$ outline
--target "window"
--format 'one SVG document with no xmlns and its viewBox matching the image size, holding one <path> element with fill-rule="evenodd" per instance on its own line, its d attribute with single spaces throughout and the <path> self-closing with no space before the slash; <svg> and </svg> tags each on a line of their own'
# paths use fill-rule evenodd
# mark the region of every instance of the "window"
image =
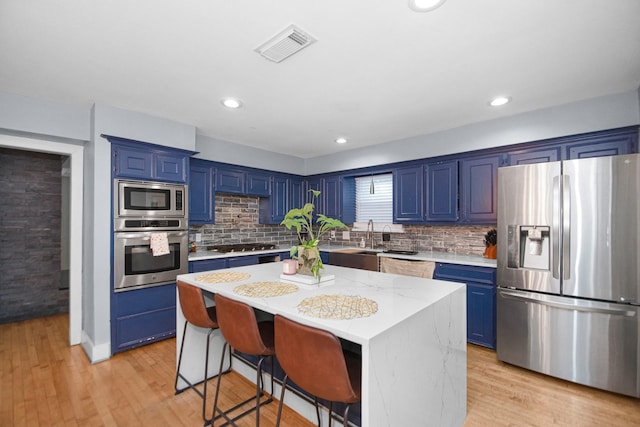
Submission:
<svg viewBox="0 0 640 427">
<path fill-rule="evenodd" d="M 392 223 L 393 219 L 393 199 L 392 174 L 388 174 L 359 177 L 355 178 L 356 188 L 356 222 L 363 222 L 366 224 L 371 219 L 374 223 Z M 371 185 L 373 179 L 374 194 L 371 194 Z"/>
</svg>

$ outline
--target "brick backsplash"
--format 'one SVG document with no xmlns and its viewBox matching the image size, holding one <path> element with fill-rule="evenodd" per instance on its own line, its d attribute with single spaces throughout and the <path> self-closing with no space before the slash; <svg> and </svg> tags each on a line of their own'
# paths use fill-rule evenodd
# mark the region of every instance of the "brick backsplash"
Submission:
<svg viewBox="0 0 640 427">
<path fill-rule="evenodd" d="M 296 234 L 277 224 L 271 225 L 259 224 L 259 197 L 223 194 L 215 194 L 215 214 L 216 224 L 190 225 L 190 240 L 195 240 L 195 233 L 201 233 L 203 240 L 196 245 L 202 248 L 211 245 L 263 242 L 275 244 L 283 248 L 293 245 L 297 240 Z M 385 248 L 403 250 L 435 251 L 468 255 L 482 255 L 484 251 L 483 239 L 486 232 L 496 226 L 423 226 L 413 225 L 404 227 L 404 233 L 392 233 L 390 242 L 385 242 Z M 351 231 L 349 240 L 340 239 L 329 241 L 326 234 L 322 244 L 333 246 L 357 246 L 361 239 L 366 236 L 366 232 Z M 382 233 L 376 232 L 374 236 L 375 245 L 382 245 Z M 339 238 L 341 233 L 337 232 Z"/>
<path fill-rule="evenodd" d="M 68 312 L 68 289 L 60 290 L 61 284 L 61 173 L 63 157 L 57 155 L 0 148 L 0 197 L 3 201 L 0 205 L 0 323 L 8 322 L 60 313 Z"/>
</svg>

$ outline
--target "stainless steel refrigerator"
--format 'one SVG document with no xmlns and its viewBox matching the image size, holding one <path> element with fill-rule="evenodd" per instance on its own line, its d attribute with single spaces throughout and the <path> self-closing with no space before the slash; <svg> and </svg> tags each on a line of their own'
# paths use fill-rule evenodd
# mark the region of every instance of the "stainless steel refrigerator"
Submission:
<svg viewBox="0 0 640 427">
<path fill-rule="evenodd" d="M 640 397 L 640 155 L 628 155 L 574 160 L 500 168 L 498 173 L 497 356 L 502 361 L 571 381 L 636 397 Z"/>
</svg>

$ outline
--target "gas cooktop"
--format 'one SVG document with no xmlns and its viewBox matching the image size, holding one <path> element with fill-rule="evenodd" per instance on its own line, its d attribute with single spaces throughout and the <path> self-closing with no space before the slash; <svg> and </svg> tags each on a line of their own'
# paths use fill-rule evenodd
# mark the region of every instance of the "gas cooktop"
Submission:
<svg viewBox="0 0 640 427">
<path fill-rule="evenodd" d="M 222 253 L 239 252 L 243 252 L 275 249 L 277 245 L 270 243 L 245 243 L 241 244 L 235 244 L 221 245 L 207 246 L 207 251 L 216 251 Z"/>
</svg>

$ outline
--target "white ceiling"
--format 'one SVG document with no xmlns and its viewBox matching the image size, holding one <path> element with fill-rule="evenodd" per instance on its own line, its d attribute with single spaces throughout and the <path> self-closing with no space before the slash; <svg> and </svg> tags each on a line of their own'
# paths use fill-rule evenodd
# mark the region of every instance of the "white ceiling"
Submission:
<svg viewBox="0 0 640 427">
<path fill-rule="evenodd" d="M 0 0 L 0 91 L 88 107 L 97 102 L 194 125 L 200 135 L 306 158 L 400 139 L 580 100 L 637 89 L 640 85 L 640 0 L 451 0 L 431 13 L 415 13 L 408 8 L 406 0 L 186 0 Z M 279 64 L 268 61 L 253 50 L 289 25 L 294 23 L 319 41 Z M 241 98 L 245 108 L 230 111 L 222 107 L 219 99 L 229 96 Z M 513 97 L 513 102 L 500 108 L 488 108 L 488 99 L 501 94 Z M 336 136 L 346 136 L 350 142 L 341 146 L 332 142 Z"/>
</svg>

